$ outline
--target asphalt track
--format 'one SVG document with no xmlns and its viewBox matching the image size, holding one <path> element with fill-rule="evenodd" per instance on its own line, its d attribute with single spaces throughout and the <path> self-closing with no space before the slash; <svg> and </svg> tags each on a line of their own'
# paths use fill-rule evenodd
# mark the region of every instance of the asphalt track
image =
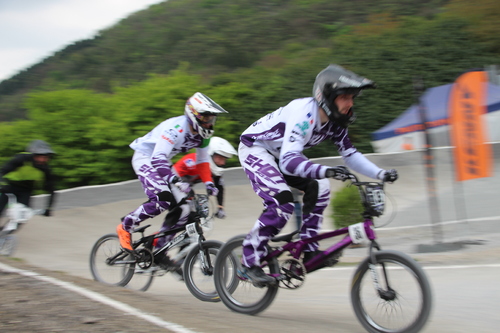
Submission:
<svg viewBox="0 0 500 333">
<path fill-rule="evenodd" d="M 451 154 L 447 148 L 434 150 L 437 197 L 439 221 L 434 221 L 430 210 L 428 190 L 422 151 L 391 154 L 368 154 L 367 157 L 382 168 L 396 168 L 401 176 L 397 182 L 387 185 L 386 190 L 390 198 L 385 215 L 376 222 L 384 224 L 389 221 L 388 225 L 377 231 L 383 237 L 393 236 L 395 242 L 403 235 L 413 235 L 415 243 L 439 241 L 448 242 L 475 237 L 485 233 L 500 232 L 500 209 L 497 198 L 500 185 L 500 145 L 496 145 L 494 170 L 493 177 L 479 179 L 458 183 L 454 181 Z M 19 246 L 15 254 L 30 264 L 42 264 L 45 268 L 63 271 L 90 279 L 88 256 L 93 243 L 101 236 L 114 231 L 121 218 L 144 201 L 145 196 L 137 179 L 115 184 L 79 188 L 60 191 L 56 204 L 54 216 L 48 218 L 36 216 L 19 233 Z M 215 220 L 215 228 L 207 238 L 225 241 L 231 237 L 249 231 L 262 209 L 261 200 L 252 190 L 241 168 L 232 168 L 225 171 L 227 219 Z M 342 165 L 340 157 L 318 159 L 315 161 L 328 165 Z M 332 229 L 331 211 L 327 208 L 323 229 Z M 152 224 L 151 231 L 158 229 L 162 219 L 156 218 L 143 223 Z M 332 192 L 344 185 L 341 181 L 331 180 Z M 46 198 L 38 197 L 33 205 L 40 207 Z M 291 231 L 294 223 L 289 223 L 283 231 Z"/>
<path fill-rule="evenodd" d="M 454 180 L 450 151 L 445 149 L 435 150 L 436 173 L 440 223 L 436 224 L 429 209 L 429 202 L 422 151 L 386 155 L 372 154 L 366 156 L 383 168 L 397 168 L 401 178 L 386 188 L 393 202 L 381 222 L 391 219 L 390 224 L 378 230 L 380 242 L 384 248 L 401 250 L 426 263 L 445 263 L 447 259 L 461 253 L 468 263 L 474 262 L 474 256 L 484 256 L 498 245 L 497 234 L 500 230 L 500 209 L 497 198 L 500 181 L 500 155 L 496 146 L 494 177 L 473 180 L 457 184 Z M 88 263 L 90 250 L 95 241 L 102 235 L 113 232 L 121 217 L 137 207 L 145 198 L 137 180 L 121 183 L 60 191 L 54 216 L 49 218 L 35 216 L 18 234 L 20 243 L 14 256 L 33 266 L 91 280 Z M 216 220 L 214 229 L 206 238 L 224 241 L 235 235 L 248 232 L 262 209 L 260 199 L 253 193 L 245 176 L 239 167 L 225 171 L 227 219 Z M 191 295 L 169 275 L 156 282 L 148 293 L 163 293 L 175 301 Z M 487 245 L 467 245 L 463 247 L 436 247 L 436 253 L 422 253 L 420 245 L 427 244 L 435 245 L 437 229 L 440 233 L 440 241 L 444 244 L 481 244 L 482 240 L 487 239 Z M 366 255 L 366 248 L 347 251 L 342 260 L 355 262 Z M 339 158 L 317 159 L 317 161 L 329 165 L 343 164 Z M 288 299 L 283 292 L 279 297 L 290 301 L 292 307 L 301 296 L 295 294 Z M 322 229 L 332 229 L 332 220 L 327 215 Z M 156 230 L 161 222 L 161 217 L 144 223 L 153 223 L 152 231 Z M 328 290 L 329 296 L 345 289 L 346 285 L 342 288 L 331 286 L 334 290 Z M 318 296 L 316 308 L 327 306 L 324 299 Z M 333 299 L 334 303 L 348 304 L 348 300 L 342 297 Z M 313 289 L 304 291 L 308 295 L 321 294 L 321 290 Z M 331 180 L 333 191 L 343 185 L 339 182 Z M 35 199 L 35 206 L 40 206 L 45 197 Z M 294 224 L 290 222 L 283 231 L 290 231 Z M 321 279 L 322 275 L 311 275 L 311 280 Z M 344 316 L 342 312 L 336 318 L 337 322 Z M 498 264 L 498 256 L 490 258 Z M 348 310 L 344 315 L 352 317 L 352 313 Z M 226 310 L 225 315 L 235 316 Z M 345 332 L 350 331 L 347 323 Z M 262 321 L 270 317 L 264 315 Z M 242 317 L 233 317 L 238 321 Z"/>
</svg>

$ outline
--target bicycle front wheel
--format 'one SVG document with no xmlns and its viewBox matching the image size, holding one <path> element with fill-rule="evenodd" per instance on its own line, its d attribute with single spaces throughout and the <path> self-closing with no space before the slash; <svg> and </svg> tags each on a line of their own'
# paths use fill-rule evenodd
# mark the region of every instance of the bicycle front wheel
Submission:
<svg viewBox="0 0 500 333">
<path fill-rule="evenodd" d="M 422 268 L 410 257 L 403 253 L 395 251 L 379 251 L 374 254 L 376 261 L 375 265 L 370 265 L 370 258 L 366 258 L 358 267 L 353 278 L 351 293 L 352 306 L 357 317 L 366 330 L 373 333 L 397 333 L 401 332 L 410 333 L 419 332 L 426 323 L 430 314 L 432 303 L 432 296 L 430 284 Z"/>
<path fill-rule="evenodd" d="M 91 251 L 90 258 L 90 268 L 92 276 L 95 280 L 108 285 L 125 286 L 131 279 L 134 274 L 135 262 L 130 254 L 124 251 L 119 244 L 118 236 L 115 234 L 107 234 L 96 241 Z"/>
<path fill-rule="evenodd" d="M 212 302 L 216 302 L 220 301 L 215 286 L 213 278 L 215 260 L 219 250 L 223 244 L 223 243 L 219 241 L 210 240 L 203 242 L 203 250 L 200 250 L 199 246 L 195 246 L 187 255 L 184 262 L 183 275 L 185 283 L 189 291 L 197 298 L 203 301 Z"/>
<path fill-rule="evenodd" d="M 263 311 L 270 305 L 276 296 L 278 291 L 278 286 L 256 286 L 246 278 L 242 277 L 241 273 L 243 270 L 242 264 L 243 250 L 242 243 L 245 237 L 245 235 L 234 237 L 224 244 L 217 255 L 215 264 L 214 279 L 216 289 L 223 303 L 231 310 L 240 313 L 253 315 Z M 279 274 L 279 265 L 277 259 L 274 258 L 262 268 L 268 274 Z"/>
<path fill-rule="evenodd" d="M 7 256 L 11 256 L 14 252 L 15 249 L 17 245 L 17 237 L 13 234 L 2 234 L 4 235 L 0 235 L 0 255 Z"/>
</svg>

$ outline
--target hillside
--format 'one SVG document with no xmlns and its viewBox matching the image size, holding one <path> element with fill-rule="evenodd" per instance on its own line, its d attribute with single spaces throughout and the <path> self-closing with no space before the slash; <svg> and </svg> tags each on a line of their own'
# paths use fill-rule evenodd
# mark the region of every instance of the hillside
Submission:
<svg viewBox="0 0 500 333">
<path fill-rule="evenodd" d="M 146 79 L 150 73 L 165 74 L 178 67 L 180 62 L 190 62 L 190 71 L 210 77 L 215 74 L 235 71 L 239 68 L 250 68 L 271 52 L 322 47 L 331 47 L 331 37 L 348 31 L 350 27 L 367 21 L 372 14 L 389 13 L 394 16 L 409 15 L 429 17 L 439 12 L 446 0 L 409 1 L 369 0 L 344 1 L 340 0 L 236 0 L 232 1 L 212 0 L 171 0 L 156 5 L 127 17 L 114 26 L 102 31 L 92 39 L 77 41 L 37 64 L 0 83 L 0 122 L 26 117 L 26 110 L 23 105 L 24 95 L 33 90 L 56 90 L 64 88 L 84 88 L 102 92 L 111 92 L 115 85 L 125 85 Z"/>
</svg>

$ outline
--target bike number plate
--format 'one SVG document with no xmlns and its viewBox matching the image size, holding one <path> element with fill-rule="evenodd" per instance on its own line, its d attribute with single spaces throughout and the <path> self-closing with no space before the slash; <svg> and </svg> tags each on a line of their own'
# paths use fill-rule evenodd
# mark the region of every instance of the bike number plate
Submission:
<svg viewBox="0 0 500 333">
<path fill-rule="evenodd" d="M 349 226 L 348 228 L 351 239 L 354 244 L 358 244 L 363 242 L 368 241 L 368 239 L 363 222 L 355 224 Z"/>
<path fill-rule="evenodd" d="M 196 223 L 192 223 L 187 225 L 186 226 L 186 230 L 187 234 L 191 237 L 198 234 L 197 230 L 196 229 Z"/>
</svg>

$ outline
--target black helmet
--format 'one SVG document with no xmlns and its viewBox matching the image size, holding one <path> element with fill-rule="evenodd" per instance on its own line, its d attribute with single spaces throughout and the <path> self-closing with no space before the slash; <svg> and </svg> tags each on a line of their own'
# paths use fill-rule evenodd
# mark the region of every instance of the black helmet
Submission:
<svg viewBox="0 0 500 333">
<path fill-rule="evenodd" d="M 46 155 L 55 154 L 55 153 L 51 148 L 49 144 L 42 140 L 34 140 L 28 145 L 27 150 L 29 152 L 38 155 Z"/>
<path fill-rule="evenodd" d="M 356 117 L 352 109 L 346 114 L 341 114 L 336 106 L 335 102 L 336 97 L 342 94 L 354 94 L 356 97 L 363 89 L 370 88 L 375 88 L 375 83 L 369 79 L 361 77 L 354 73 L 338 65 L 331 64 L 318 74 L 313 86 L 313 96 L 320 106 L 327 114 L 330 120 L 335 122 L 345 127 L 353 123 Z"/>
</svg>

